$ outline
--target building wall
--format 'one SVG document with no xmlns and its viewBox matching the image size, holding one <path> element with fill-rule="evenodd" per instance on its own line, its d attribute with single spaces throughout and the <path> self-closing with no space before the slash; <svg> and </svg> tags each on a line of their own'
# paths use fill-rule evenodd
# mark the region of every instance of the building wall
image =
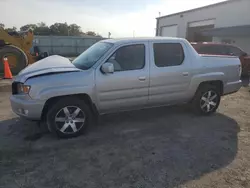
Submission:
<svg viewBox="0 0 250 188">
<path fill-rule="evenodd" d="M 199 21 L 211 19 L 215 19 L 215 28 L 219 27 L 223 27 L 243 25 L 249 25 L 250 23 L 250 0 L 231 0 L 220 5 L 216 5 L 188 12 L 186 12 L 182 13 L 159 18 L 157 22 L 158 27 L 157 28 L 157 35 L 161 35 L 160 34 L 161 27 L 171 25 L 178 24 L 178 29 L 177 36 L 179 37 L 186 38 L 188 23 L 196 21 Z"/>
<path fill-rule="evenodd" d="M 85 37 L 64 36 L 35 36 L 33 42 L 33 46 L 38 46 L 40 51 L 43 52 L 48 52 L 50 56 L 51 55 L 73 56 L 76 56 L 80 54 L 93 44 L 103 39 L 102 38 L 94 37 L 92 37 L 85 36 Z"/>
</svg>

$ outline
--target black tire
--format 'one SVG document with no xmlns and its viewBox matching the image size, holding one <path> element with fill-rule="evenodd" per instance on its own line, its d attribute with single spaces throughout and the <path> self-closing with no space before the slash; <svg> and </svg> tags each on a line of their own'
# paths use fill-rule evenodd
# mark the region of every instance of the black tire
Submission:
<svg viewBox="0 0 250 188">
<path fill-rule="evenodd" d="M 17 74 L 23 69 L 27 66 L 28 62 L 28 60 L 26 54 L 22 51 L 16 47 L 11 45 L 7 45 L 1 48 L 0 49 L 0 62 L 1 60 L 0 67 L 0 72 L 3 73 L 4 69 L 4 67 L 2 61 L 5 56 L 9 57 L 8 56 L 8 55 L 15 56 L 17 61 L 15 67 L 10 67 L 12 74 Z"/>
<path fill-rule="evenodd" d="M 195 113 L 199 114 L 200 115 L 209 115 L 215 112 L 216 112 L 217 109 L 220 103 L 221 97 L 221 93 L 220 95 L 219 89 L 212 85 L 203 85 L 205 86 L 201 86 L 197 91 L 193 100 L 192 101 L 192 107 Z M 210 96 L 212 95 L 212 96 L 216 95 L 216 99 L 215 97 L 214 100 L 209 100 L 208 101 L 209 95 L 210 92 Z M 206 101 L 203 99 L 207 98 Z M 209 98 L 211 99 L 214 97 L 211 97 Z"/>
<path fill-rule="evenodd" d="M 50 130 L 54 133 L 56 133 L 58 137 L 63 138 L 69 138 L 78 136 L 86 132 L 87 128 L 91 124 L 92 120 L 92 114 L 90 108 L 86 105 L 84 101 L 74 97 L 64 97 L 59 100 L 54 104 L 50 105 L 46 118 L 49 131 Z M 64 118 L 65 112 L 63 108 L 67 108 L 69 113 L 73 116 L 73 112 L 77 109 L 73 107 L 78 107 L 81 111 L 79 112 L 77 117 L 73 118 L 72 116 L 69 120 L 69 118 L 61 119 L 59 118 Z M 74 126 L 77 130 L 75 133 L 72 126 L 73 125 L 73 121 L 76 121 L 76 119 L 84 119 L 84 122 L 82 126 L 81 122 L 74 122 L 75 126 Z M 57 117 L 57 120 L 63 121 L 65 122 L 56 122 L 56 119 Z M 67 128 L 63 128 L 67 126 L 69 126 Z"/>
</svg>

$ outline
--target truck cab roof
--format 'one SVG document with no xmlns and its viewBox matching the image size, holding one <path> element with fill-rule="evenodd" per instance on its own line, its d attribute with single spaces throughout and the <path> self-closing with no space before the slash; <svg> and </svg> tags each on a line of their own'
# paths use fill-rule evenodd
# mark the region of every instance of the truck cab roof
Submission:
<svg viewBox="0 0 250 188">
<path fill-rule="evenodd" d="M 142 42 L 155 41 L 153 42 L 166 41 L 174 41 L 178 42 L 185 41 L 187 40 L 182 38 L 168 37 L 131 37 L 129 38 L 123 38 L 109 39 L 103 40 L 103 42 L 116 43 L 129 43 Z"/>
</svg>

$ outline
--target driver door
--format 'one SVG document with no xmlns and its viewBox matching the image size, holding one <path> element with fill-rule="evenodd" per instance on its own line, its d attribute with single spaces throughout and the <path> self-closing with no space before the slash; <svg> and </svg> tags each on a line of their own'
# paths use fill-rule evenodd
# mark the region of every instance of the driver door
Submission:
<svg viewBox="0 0 250 188">
<path fill-rule="evenodd" d="M 149 59 L 147 55 L 148 49 L 148 43 L 147 42 L 143 43 L 139 43 L 126 45 L 118 47 L 111 55 L 106 62 L 112 63 L 114 66 L 114 73 L 103 73 L 100 67 L 96 69 L 96 86 L 97 98 L 99 106 L 100 113 L 105 113 L 115 111 L 125 110 L 137 108 L 141 108 L 147 105 L 148 100 L 149 88 Z"/>
</svg>

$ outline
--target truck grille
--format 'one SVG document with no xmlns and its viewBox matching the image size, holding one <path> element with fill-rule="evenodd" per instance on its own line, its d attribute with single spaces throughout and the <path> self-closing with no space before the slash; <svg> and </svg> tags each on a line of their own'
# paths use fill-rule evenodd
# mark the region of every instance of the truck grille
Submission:
<svg viewBox="0 0 250 188">
<path fill-rule="evenodd" d="M 13 82 L 12 85 L 12 93 L 13 95 L 18 94 L 18 86 L 19 82 Z"/>
</svg>

